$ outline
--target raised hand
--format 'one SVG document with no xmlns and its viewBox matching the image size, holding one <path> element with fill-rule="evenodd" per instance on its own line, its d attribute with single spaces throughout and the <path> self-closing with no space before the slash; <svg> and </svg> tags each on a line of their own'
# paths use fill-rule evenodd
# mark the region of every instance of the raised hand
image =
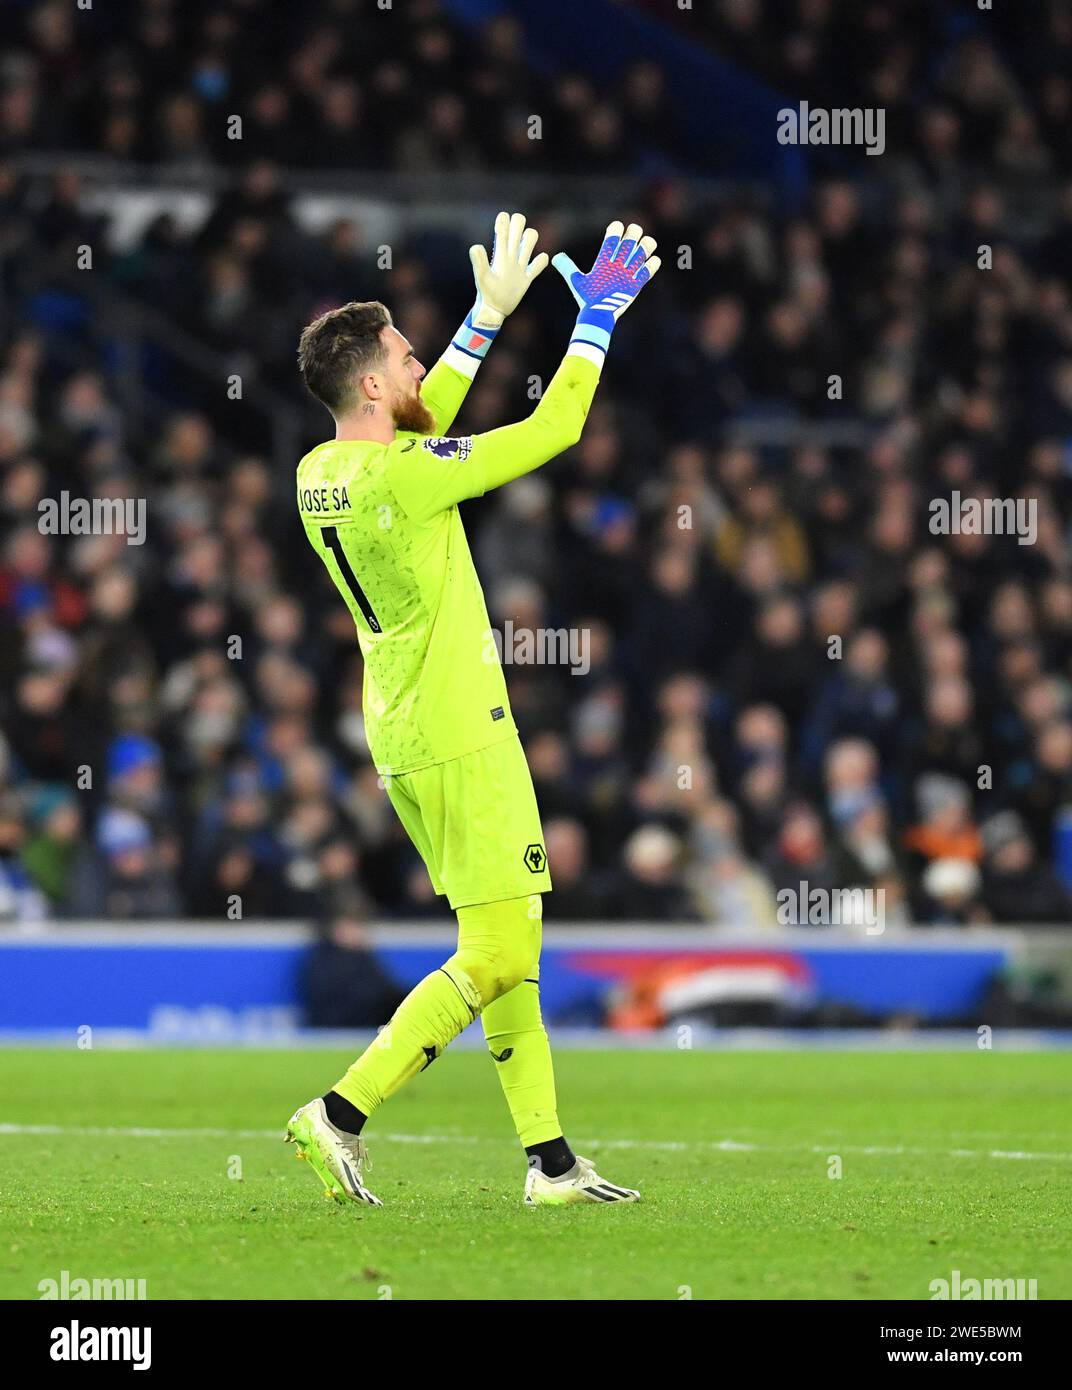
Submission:
<svg viewBox="0 0 1072 1390">
<path fill-rule="evenodd" d="M 496 216 L 492 256 L 490 264 L 485 248 L 480 244 L 470 247 L 470 256 L 477 288 L 477 302 L 472 315 L 473 324 L 478 328 L 498 329 L 507 315 L 514 311 L 533 281 L 548 265 L 548 257 L 545 252 L 530 260 L 538 237 L 537 229 L 527 226 L 524 214 L 501 212 Z"/>
<path fill-rule="evenodd" d="M 551 262 L 563 276 L 581 309 L 578 320 L 609 333 L 617 320 L 632 303 L 643 286 L 651 280 L 661 266 L 660 258 L 652 254 L 657 244 L 654 238 L 643 235 L 641 227 L 633 222 L 623 229 L 622 221 L 614 221 L 607 227 L 602 245 L 590 272 L 582 273 L 566 253 L 558 253 Z"/>
</svg>

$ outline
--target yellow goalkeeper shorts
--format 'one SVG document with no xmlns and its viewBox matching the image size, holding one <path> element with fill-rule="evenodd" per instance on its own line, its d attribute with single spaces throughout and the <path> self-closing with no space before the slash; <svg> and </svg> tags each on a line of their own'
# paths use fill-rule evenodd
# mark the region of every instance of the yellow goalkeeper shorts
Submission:
<svg viewBox="0 0 1072 1390">
<path fill-rule="evenodd" d="M 384 783 L 391 802 L 426 866 L 436 893 L 445 894 L 452 909 L 549 892 L 552 888 L 534 788 L 519 737 L 515 735 L 485 748 L 414 772 L 384 776 Z"/>
</svg>

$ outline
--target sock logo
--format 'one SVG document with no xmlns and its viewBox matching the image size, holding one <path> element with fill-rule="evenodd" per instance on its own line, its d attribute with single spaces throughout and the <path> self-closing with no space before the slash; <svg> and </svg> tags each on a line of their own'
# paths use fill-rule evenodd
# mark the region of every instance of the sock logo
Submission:
<svg viewBox="0 0 1072 1390">
<path fill-rule="evenodd" d="M 532 843 L 527 846 L 522 859 L 531 872 L 535 874 L 542 872 L 546 865 L 547 859 L 543 846 L 537 843 Z"/>
<path fill-rule="evenodd" d="M 513 1048 L 507 1046 L 500 1055 L 491 1050 L 491 1055 L 496 1063 L 502 1063 L 509 1059 L 513 1054 Z"/>
<path fill-rule="evenodd" d="M 426 1069 L 436 1060 L 438 1053 L 434 1046 L 424 1046 L 423 1049 L 427 1059 L 423 1066 L 419 1069 L 422 1071 Z"/>
</svg>

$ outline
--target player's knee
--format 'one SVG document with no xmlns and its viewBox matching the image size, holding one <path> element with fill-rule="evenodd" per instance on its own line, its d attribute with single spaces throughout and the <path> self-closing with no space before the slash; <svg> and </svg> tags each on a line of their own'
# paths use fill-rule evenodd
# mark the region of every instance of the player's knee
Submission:
<svg viewBox="0 0 1072 1390">
<path fill-rule="evenodd" d="M 480 992 L 482 1008 L 537 974 L 540 950 L 541 926 L 539 916 L 531 917 L 519 908 L 502 928 L 478 941 L 467 940 L 458 951 L 458 959 Z"/>
<path fill-rule="evenodd" d="M 504 942 L 493 948 L 480 952 L 478 957 L 467 957 L 466 969 L 480 992 L 483 1006 L 509 992 L 527 979 L 534 978 L 538 965 L 538 952 L 527 939 L 509 942 Z"/>
<path fill-rule="evenodd" d="M 479 963 L 470 968 L 469 973 L 477 984 L 484 1006 L 511 990 L 524 980 L 527 960 L 524 953 L 504 947 L 487 953 Z"/>
<path fill-rule="evenodd" d="M 500 994 L 505 994 L 519 985 L 527 978 L 531 978 L 537 966 L 530 953 L 523 950 L 518 950 L 511 953 L 503 963 Z"/>
</svg>

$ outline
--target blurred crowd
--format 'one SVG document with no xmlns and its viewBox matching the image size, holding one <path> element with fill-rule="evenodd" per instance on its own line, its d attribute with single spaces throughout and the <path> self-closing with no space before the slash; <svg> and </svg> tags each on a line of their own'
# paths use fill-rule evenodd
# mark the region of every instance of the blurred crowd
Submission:
<svg viewBox="0 0 1072 1390">
<path fill-rule="evenodd" d="M 531 66 L 520 21 L 506 11 L 490 18 L 475 37 L 436 0 L 411 0 L 383 7 L 375 0 L 306 0 L 300 7 L 260 0 L 117 0 L 84 12 L 63 0 L 11 0 L 23 16 L 23 46 L 11 56 L 0 130 L 0 151 L 65 150 L 121 161 L 147 162 L 189 175 L 263 156 L 302 169 L 473 172 L 498 169 L 612 174 L 630 170 L 647 147 L 673 149 L 675 132 L 664 70 L 652 62 L 635 61 L 610 90 L 598 89 L 583 72 L 565 72 L 550 84 Z M 531 138 L 530 117 L 541 116 L 540 139 Z M 240 139 L 230 117 L 241 114 Z"/>
<path fill-rule="evenodd" d="M 684 9 L 655 0 L 637 0 L 654 14 L 672 13 L 683 36 L 697 38 L 795 101 L 826 108 L 879 108 L 885 113 L 886 149 L 893 158 L 917 158 L 936 178 L 949 177 L 959 184 L 966 174 L 985 172 L 1020 188 L 1072 172 L 1072 9 L 1066 0 L 1039 0 L 1031 5 L 983 6 L 972 0 L 721 0 Z"/>
<path fill-rule="evenodd" d="M 882 889 L 887 925 L 1067 922 L 1072 901 L 1072 551 L 1072 210 L 1067 121 L 1049 126 L 1037 106 L 1072 73 L 1026 87 L 1015 63 L 988 49 L 985 63 L 1044 154 L 1045 185 L 1027 208 L 1023 184 L 980 174 L 992 154 L 964 100 L 983 85 L 969 34 L 935 78 L 942 147 L 902 142 L 880 185 L 829 172 L 799 209 L 700 191 L 683 177 L 652 181 L 631 211 L 659 237 L 666 269 L 620 330 L 580 444 L 546 468 L 464 509 L 494 626 L 581 632 L 590 669 L 510 663 L 505 672 L 539 797 L 554 885 L 548 920 L 634 919 L 774 926 L 785 889 Z M 298 526 L 291 479 L 269 464 L 241 402 L 184 400 L 172 381 L 155 383 L 170 408 L 141 418 L 120 407 L 121 346 L 95 321 L 73 263 L 78 245 L 94 246 L 93 293 L 145 304 L 281 399 L 300 400 L 293 357 L 299 327 L 327 306 L 354 298 L 382 298 L 429 365 L 469 306 L 468 238 L 412 226 L 382 271 L 359 220 L 305 231 L 279 169 L 331 149 L 316 121 L 351 111 L 361 61 L 359 120 L 385 122 L 384 167 L 421 169 L 437 127 L 423 104 L 438 92 L 421 63 L 452 72 L 458 37 L 433 5 L 415 5 L 406 54 L 367 50 L 344 62 L 315 25 L 279 66 L 240 61 L 242 24 L 258 22 L 257 0 L 217 6 L 145 4 L 108 57 L 106 83 L 68 41 L 73 9 L 44 3 L 26 14 L 38 51 L 7 88 L 0 129 L 9 152 L 24 135 L 42 148 L 106 148 L 121 158 L 227 160 L 205 132 L 221 69 L 267 124 L 200 227 L 157 216 L 130 249 L 108 250 L 107 216 L 90 211 L 78 174 L 29 175 L 0 158 L 3 319 L 0 336 L 0 918 L 412 917 L 442 912 L 368 762 L 360 709 L 361 665 L 351 620 Z M 469 395 L 455 428 L 470 434 L 528 413 L 533 374 L 549 380 L 568 336 L 572 304 L 549 273 L 507 326 Z M 42 533 L 38 502 L 72 496 L 145 499 L 148 539 Z M 930 504 L 951 495 L 1031 501 L 1035 535 L 935 534 Z M 527 207 L 546 247 L 591 256 L 606 210 Z M 517 52 L 505 94 L 491 91 L 499 57 L 469 76 L 463 127 L 502 136 L 478 102 L 508 101 L 533 80 Z M 198 58 L 176 89 L 161 68 L 180 24 Z M 714 42 L 770 6 L 712 6 Z M 484 45 L 510 44 L 506 19 L 488 25 Z M 800 24 L 843 7 L 801 1 Z M 339 73 L 337 102 L 320 93 L 324 68 Z M 421 93 L 417 107 L 391 106 L 390 91 Z M 1056 54 L 1065 7 L 1049 6 Z M 473 138 L 477 164 L 505 156 Z"/>
<path fill-rule="evenodd" d="M 684 148 L 667 62 L 648 55 L 628 63 L 612 82 L 593 82 L 582 43 L 573 66 L 551 67 L 525 6 L 505 7 L 473 29 L 440 0 L 383 5 L 380 0 L 308 0 L 296 7 L 269 0 L 116 0 L 83 9 L 64 0 L 8 0 L 4 16 L 12 42 L 5 63 L 0 152 L 65 150 L 196 174 L 263 156 L 300 169 L 464 172 L 499 169 L 607 174 L 656 164 L 717 170 L 719 138 Z M 919 161 L 934 177 L 955 182 L 982 169 L 1021 188 L 1072 172 L 1072 10 L 1066 0 L 980 9 L 974 0 L 712 0 L 683 7 L 667 0 L 619 0 L 618 8 L 645 11 L 689 42 L 754 75 L 780 96 L 829 108 L 872 107 L 884 110 L 888 158 Z M 541 139 L 531 139 L 531 116 L 542 118 Z M 241 141 L 229 121 L 242 115 Z"/>
</svg>

